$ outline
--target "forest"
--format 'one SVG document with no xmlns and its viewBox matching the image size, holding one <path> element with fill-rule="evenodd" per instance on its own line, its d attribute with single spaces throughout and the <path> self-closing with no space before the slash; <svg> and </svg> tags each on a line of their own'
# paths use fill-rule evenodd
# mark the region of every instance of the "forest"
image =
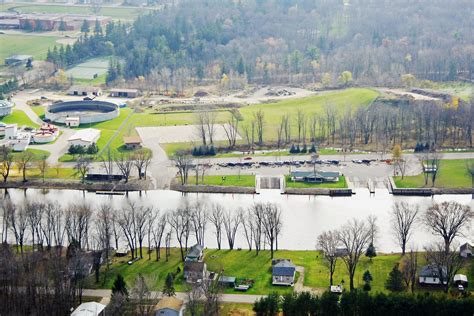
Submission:
<svg viewBox="0 0 474 316">
<path fill-rule="evenodd" d="M 127 79 L 133 79 L 141 76 L 162 83 L 178 77 L 185 81 L 201 82 L 205 80 L 220 81 L 224 75 L 237 87 L 243 83 L 286 83 L 295 84 L 320 82 L 326 87 L 346 85 L 351 82 L 369 85 L 401 85 L 403 75 L 410 74 L 417 78 L 438 81 L 465 79 L 472 80 L 474 68 L 474 43 L 473 35 L 474 21 L 470 15 L 474 8 L 474 2 L 466 0 L 453 0 L 448 7 L 445 1 L 437 0 L 411 1 L 407 0 L 385 1 L 353 0 L 338 1 L 326 0 L 313 1 L 307 0 L 248 0 L 242 1 L 218 0 L 193 0 L 180 2 L 163 10 L 140 16 L 132 25 L 117 23 L 108 24 L 104 33 L 93 30 L 92 39 L 85 36 L 70 49 L 77 59 L 100 55 L 114 55 L 124 59 L 123 76 Z M 49 55 L 49 59 L 57 63 L 64 63 L 67 48 L 63 50 L 63 57 Z"/>
</svg>

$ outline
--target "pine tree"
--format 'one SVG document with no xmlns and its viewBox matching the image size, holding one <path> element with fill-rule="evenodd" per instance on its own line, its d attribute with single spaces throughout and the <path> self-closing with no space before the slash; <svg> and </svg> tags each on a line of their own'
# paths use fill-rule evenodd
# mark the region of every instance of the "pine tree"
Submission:
<svg viewBox="0 0 474 316">
<path fill-rule="evenodd" d="M 370 258 L 371 261 L 372 259 L 373 258 L 377 256 L 375 247 L 374 247 L 373 243 L 370 243 L 370 244 L 367 249 L 365 255 Z"/>
<path fill-rule="evenodd" d="M 388 277 L 385 283 L 385 288 L 393 292 L 400 292 L 404 290 L 403 281 L 403 277 L 401 272 L 398 267 L 398 263 L 396 264 L 395 264 Z"/>
<path fill-rule="evenodd" d="M 97 18 L 95 22 L 94 33 L 97 34 L 102 34 L 103 30 L 102 31 L 102 27 L 99 21 L 98 20 Z"/>
<path fill-rule="evenodd" d="M 239 75 L 243 75 L 245 72 L 245 66 L 244 61 L 242 56 L 240 56 L 240 58 L 238 60 L 237 64 L 236 69 Z"/>
<path fill-rule="evenodd" d="M 118 293 L 128 296 L 128 291 L 126 285 L 126 283 L 122 275 L 120 274 L 119 273 L 114 281 L 112 288 L 112 294 Z"/>
<path fill-rule="evenodd" d="M 61 19 L 58 29 L 60 31 L 66 31 L 66 23 L 64 22 L 65 21 Z"/>
<path fill-rule="evenodd" d="M 165 281 L 165 285 L 163 290 L 163 294 L 168 296 L 170 297 L 175 295 L 175 290 L 173 285 L 174 283 L 174 278 L 172 273 L 168 273 L 168 274 Z"/>
<path fill-rule="evenodd" d="M 81 27 L 81 32 L 86 33 L 90 32 L 89 31 L 89 24 L 87 20 L 84 20 Z"/>
</svg>

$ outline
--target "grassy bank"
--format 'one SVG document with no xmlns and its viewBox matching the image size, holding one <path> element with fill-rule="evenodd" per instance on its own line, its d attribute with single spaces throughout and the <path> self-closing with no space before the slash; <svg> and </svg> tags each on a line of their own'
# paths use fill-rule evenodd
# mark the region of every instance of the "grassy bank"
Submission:
<svg viewBox="0 0 474 316">
<path fill-rule="evenodd" d="M 296 182 L 292 181 L 290 176 L 286 176 L 286 187 L 291 188 L 343 188 L 347 188 L 347 183 L 344 176 L 340 177 L 338 182 L 315 183 Z"/>
<path fill-rule="evenodd" d="M 453 159 L 451 160 L 441 160 L 440 167 L 437 178 L 435 182 L 435 187 L 442 188 L 470 188 L 472 184 L 470 176 L 467 172 L 466 167 L 466 159 Z M 399 188 L 415 188 L 432 187 L 431 176 L 427 185 L 425 185 L 424 174 L 413 176 L 405 176 L 403 180 L 401 177 L 394 177 L 395 184 Z M 470 160 L 474 162 L 474 159 Z"/>
<path fill-rule="evenodd" d="M 37 128 L 40 126 L 29 119 L 31 118 L 29 118 L 24 111 L 14 109 L 10 115 L 2 117 L 0 117 L 0 121 L 7 124 L 14 124 L 14 123 L 18 124 L 18 127 L 27 126 Z"/>
<path fill-rule="evenodd" d="M 210 175 L 208 176 L 204 176 L 203 180 L 200 176 L 198 180 L 200 185 L 230 186 L 253 187 L 255 186 L 255 176 L 253 175 Z M 196 176 L 190 176 L 188 180 L 188 184 L 192 185 L 196 184 Z"/>
</svg>

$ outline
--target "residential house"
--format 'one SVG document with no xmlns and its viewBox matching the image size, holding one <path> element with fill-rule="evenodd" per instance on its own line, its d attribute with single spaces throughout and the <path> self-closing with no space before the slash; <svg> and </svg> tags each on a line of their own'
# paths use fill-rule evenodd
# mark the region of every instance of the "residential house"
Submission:
<svg viewBox="0 0 474 316">
<path fill-rule="evenodd" d="M 185 260 L 186 261 L 190 261 L 195 262 L 200 261 L 202 260 L 203 252 L 203 248 L 201 245 L 197 244 L 196 244 L 189 248 L 189 249 L 186 255 Z"/>
<path fill-rule="evenodd" d="M 288 259 L 272 259 L 272 284 L 274 285 L 293 286 L 295 281 L 296 270 L 296 266 Z"/>
<path fill-rule="evenodd" d="M 100 137 L 101 133 L 98 129 L 89 128 L 87 129 L 79 130 L 73 135 L 68 139 L 69 145 L 79 145 L 85 147 L 87 147 L 91 145 L 96 143 Z"/>
<path fill-rule="evenodd" d="M 33 57 L 30 55 L 12 55 L 4 60 L 5 65 L 9 66 L 10 65 L 17 65 L 21 64 L 26 65 L 28 61 L 29 60 L 33 60 Z"/>
<path fill-rule="evenodd" d="M 105 311 L 106 305 L 95 302 L 86 302 L 88 303 L 84 303 L 80 304 L 72 313 L 71 316 L 103 316 L 105 315 Z"/>
<path fill-rule="evenodd" d="M 338 182 L 341 175 L 341 172 L 319 171 L 293 171 L 290 175 L 292 181 L 297 182 L 319 183 L 330 182 Z"/>
<path fill-rule="evenodd" d="M 155 312 L 154 315 L 157 316 L 182 316 L 183 314 L 183 301 L 180 300 L 174 297 L 163 297 L 158 303 L 155 308 Z"/>
<path fill-rule="evenodd" d="M 338 258 L 346 256 L 350 253 L 349 252 L 347 248 L 336 248 L 335 251 L 335 257 L 340 257 Z"/>
<path fill-rule="evenodd" d="M 427 265 L 423 266 L 419 274 L 419 284 L 422 285 L 439 285 L 446 284 L 447 282 L 447 272 L 446 267 L 441 268 L 442 275 L 440 275 L 440 269 L 434 264 L 429 264 L 431 265 Z M 443 281 L 440 280 L 442 279 Z"/>
<path fill-rule="evenodd" d="M 204 262 L 190 261 L 185 261 L 184 264 L 184 268 L 183 273 L 185 281 L 192 284 L 197 283 L 202 283 L 207 277 L 207 266 Z"/>
<path fill-rule="evenodd" d="M 124 144 L 126 149 L 131 150 L 135 150 L 142 147 L 142 141 L 140 137 L 138 136 L 124 136 L 123 138 Z"/>
<path fill-rule="evenodd" d="M 473 247 L 470 243 L 466 243 L 460 246 L 460 255 L 461 257 L 466 258 L 472 257 L 473 253 Z"/>
</svg>

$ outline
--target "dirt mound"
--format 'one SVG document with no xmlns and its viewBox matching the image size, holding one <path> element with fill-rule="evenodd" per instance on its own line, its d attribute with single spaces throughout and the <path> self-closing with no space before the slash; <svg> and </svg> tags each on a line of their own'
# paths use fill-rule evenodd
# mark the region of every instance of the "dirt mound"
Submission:
<svg viewBox="0 0 474 316">
<path fill-rule="evenodd" d="M 194 95 L 194 97 L 204 97 L 209 96 L 209 93 L 205 91 L 201 90 L 198 90 Z"/>
</svg>

